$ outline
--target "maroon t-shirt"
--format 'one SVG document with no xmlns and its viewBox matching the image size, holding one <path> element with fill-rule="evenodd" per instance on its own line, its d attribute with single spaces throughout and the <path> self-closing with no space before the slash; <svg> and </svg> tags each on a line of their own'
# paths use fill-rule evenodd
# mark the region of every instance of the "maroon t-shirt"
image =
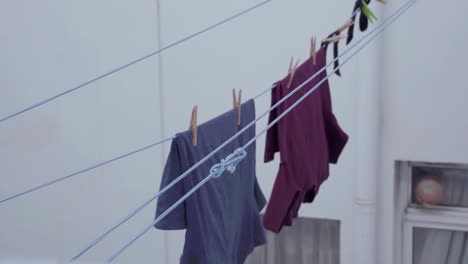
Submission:
<svg viewBox="0 0 468 264">
<path fill-rule="evenodd" d="M 348 139 L 346 133 L 342 131 L 332 111 L 330 92 L 328 82 L 326 80 L 322 85 L 309 95 L 267 132 L 265 154 L 265 162 L 273 161 L 275 152 L 280 152 L 280 164 L 279 169 L 263 221 L 265 228 L 274 232 L 279 232 L 283 225 L 291 225 L 293 218 L 297 217 L 301 202 L 312 202 L 317 194 L 320 186 L 329 176 L 329 163 L 336 163 Z M 291 75 L 276 83 L 276 87 L 272 89 L 272 106 L 325 66 L 326 60 L 324 49 L 320 49 L 316 54 L 316 66 L 310 59 L 297 68 L 291 87 L 286 89 Z M 269 116 L 269 123 L 288 108 L 319 82 L 326 77 L 326 71 L 324 71 L 271 112 Z"/>
</svg>

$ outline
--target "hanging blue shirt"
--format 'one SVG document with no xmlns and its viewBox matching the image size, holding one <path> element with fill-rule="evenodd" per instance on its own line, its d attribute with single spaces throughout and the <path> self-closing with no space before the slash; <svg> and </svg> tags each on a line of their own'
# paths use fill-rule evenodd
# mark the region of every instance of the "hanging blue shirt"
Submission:
<svg viewBox="0 0 468 264">
<path fill-rule="evenodd" d="M 157 229 L 169 230 L 186 229 L 185 246 L 179 263 L 186 264 L 242 264 L 255 247 L 265 243 L 265 236 L 259 213 L 265 205 L 266 201 L 257 181 L 255 169 L 256 146 L 252 144 L 246 149 L 247 157 L 239 163 L 233 172 L 226 170 L 220 178 L 210 180 L 155 226 Z M 192 143 L 192 132 L 188 131 L 177 134 L 172 143 L 171 148 L 164 171 L 160 188 L 164 187 L 256 118 L 253 100 L 249 100 L 241 106 L 241 124 L 237 127 L 237 110 L 232 110 L 198 126 L 198 143 L 195 148 Z M 211 167 L 243 145 L 255 136 L 255 127 L 254 125 L 196 169 L 189 175 L 160 197 L 157 204 L 156 217 L 161 214 L 203 179 L 209 175 Z"/>
</svg>

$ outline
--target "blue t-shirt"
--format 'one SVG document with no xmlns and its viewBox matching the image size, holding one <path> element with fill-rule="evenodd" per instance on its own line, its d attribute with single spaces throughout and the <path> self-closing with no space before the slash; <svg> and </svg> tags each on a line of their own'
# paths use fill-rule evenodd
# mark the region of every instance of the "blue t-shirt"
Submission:
<svg viewBox="0 0 468 264">
<path fill-rule="evenodd" d="M 237 264 L 242 263 L 255 247 L 265 243 L 265 236 L 259 213 L 265 205 L 266 200 L 257 182 L 255 168 L 255 144 L 251 144 L 246 150 L 248 154 L 245 159 L 240 162 L 233 173 L 226 170 L 220 178 L 210 180 L 155 226 L 159 229 L 167 230 L 186 229 L 184 250 L 180 260 L 181 264 Z M 237 110 L 232 110 L 198 126 L 198 142 L 196 147 L 193 147 L 191 131 L 179 133 L 173 141 L 164 171 L 160 188 L 164 187 L 256 118 L 253 100 L 249 100 L 241 106 L 241 125 L 237 126 Z M 253 126 L 224 148 L 161 196 L 157 202 L 156 218 L 203 179 L 209 175 L 211 167 L 243 145 L 255 136 L 255 126 Z"/>
</svg>

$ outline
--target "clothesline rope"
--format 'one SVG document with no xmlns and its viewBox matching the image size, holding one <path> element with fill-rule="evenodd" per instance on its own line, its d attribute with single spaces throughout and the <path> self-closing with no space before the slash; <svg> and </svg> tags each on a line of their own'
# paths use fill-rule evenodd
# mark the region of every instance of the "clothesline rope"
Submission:
<svg viewBox="0 0 468 264">
<path fill-rule="evenodd" d="M 266 89 L 251 99 L 256 100 L 267 93 L 276 86 L 274 84 L 273 86 Z M 360 12 L 360 9 L 358 9 L 354 11 L 349 19 L 350 20 L 356 15 L 357 15 L 358 12 Z M 336 61 L 338 61 L 337 59 Z"/>
<path fill-rule="evenodd" d="M 171 48 L 191 39 L 226 23 L 251 11 L 272 1 L 273 0 L 266 0 L 262 2 L 244 10 L 236 14 L 222 20 L 206 28 L 194 33 L 187 36 L 175 42 L 132 61 L 118 67 L 110 71 L 100 75 L 79 85 L 58 94 L 43 100 L 21 110 L 6 116 L 0 119 L 0 124 L 10 119 L 41 106 L 61 97 L 65 95 L 73 92 L 104 78 L 149 58 Z"/>
<path fill-rule="evenodd" d="M 8 201 L 39 190 L 60 182 L 64 180 L 69 179 L 82 174 L 82 173 L 90 171 L 113 162 L 140 152 L 160 145 L 161 144 L 166 142 L 175 138 L 174 136 L 167 138 L 140 148 L 129 152 L 120 156 L 109 159 L 110 160 L 103 161 L 94 165 L 89 166 L 86 168 L 62 177 L 57 179 L 52 180 L 27 189 L 1 199 L 0 204 L 4 202 Z M 264 95 L 269 91 L 275 87 L 273 86 L 266 89 L 251 99 L 256 100 L 260 97 Z M 360 11 L 356 10 L 352 14 L 350 19 Z"/>
<path fill-rule="evenodd" d="M 148 145 L 137 149 L 122 155 L 113 158 L 96 164 L 67 175 L 57 179 L 52 180 L 36 186 L 7 197 L 0 200 L 0 204 L 7 201 L 20 197 L 27 194 L 47 187 L 60 182 L 67 179 L 77 176 L 84 173 L 114 162 L 127 157 L 157 146 L 175 138 L 175 136 L 168 138 L 162 140 Z"/>
<path fill-rule="evenodd" d="M 380 28 L 374 36 L 373 36 L 354 52 L 342 63 L 329 74 L 306 93 L 292 105 L 289 107 L 280 115 L 275 119 L 264 129 L 242 147 L 243 150 L 254 142 L 270 128 L 274 125 L 308 96 L 317 89 L 344 65 L 350 61 L 350 60 L 373 40 L 416 2 L 416 0 L 410 0 L 379 26 Z M 153 227 L 173 210 L 213 177 L 215 173 L 210 173 L 207 177 L 200 182 L 158 217 L 149 225 L 145 227 L 142 231 L 128 242 L 121 248 L 107 259 L 105 263 L 111 263 L 135 242 Z M 305 86 L 309 82 L 315 78 L 311 77 L 295 89 Z"/>
<path fill-rule="evenodd" d="M 173 181 L 144 203 L 133 211 L 117 224 L 105 232 L 99 237 L 90 244 L 88 246 L 72 259 L 73 260 L 77 259 L 86 252 L 93 247 L 108 235 L 114 230 L 127 221 L 148 205 L 157 198 L 164 193 L 178 182 L 185 177 L 197 167 L 204 162 L 230 142 L 241 134 L 247 129 L 260 119 L 266 115 L 270 111 L 277 107 L 278 105 L 298 91 L 303 86 L 299 86 L 292 91 L 284 98 L 280 100 L 268 110 L 259 117 L 250 123 L 245 127 L 225 142 L 212 152 L 206 156 Z M 352 49 L 360 43 L 378 29 L 383 26 L 388 21 L 404 8 L 404 7 L 410 3 L 409 1 L 406 5 L 401 8 L 391 16 L 384 21 L 381 25 L 374 29 L 354 44 L 343 53 L 334 60 L 336 60 L 340 58 L 346 54 Z M 313 79 L 324 70 L 329 66 L 333 65 L 334 61 L 328 64 L 318 72 L 311 77 L 308 81 Z"/>
<path fill-rule="evenodd" d="M 273 0 L 267 0 L 242 11 L 211 26 L 188 36 L 163 48 L 160 49 L 131 62 L 117 68 L 105 74 L 99 76 L 76 87 L 55 96 L 49 98 L 25 109 L 4 118 L 0 119 L 0 123 L 39 106 L 49 102 L 68 93 L 72 92 L 101 79 L 111 74 L 126 68 L 138 62 L 155 55 L 201 34 L 234 19 Z M 125 157 L 127 157 L 140 152 L 154 147 L 173 139 L 175 137 L 170 137 L 132 151 L 117 157 L 107 160 L 70 174 L 44 183 L 34 187 L 32 187 L 20 192 L 1 199 L 0 204 L 7 201 L 20 197 L 24 195 L 50 186 L 54 184 L 81 174 L 108 164 Z"/>
</svg>

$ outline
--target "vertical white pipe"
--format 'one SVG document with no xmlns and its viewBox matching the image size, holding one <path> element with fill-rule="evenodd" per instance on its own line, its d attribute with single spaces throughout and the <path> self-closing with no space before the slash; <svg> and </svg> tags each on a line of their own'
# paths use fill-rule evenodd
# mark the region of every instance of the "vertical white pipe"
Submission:
<svg viewBox="0 0 468 264">
<path fill-rule="evenodd" d="M 159 53 L 157 57 L 157 73 L 158 79 L 156 88 L 158 92 L 159 102 L 156 103 L 159 105 L 160 127 L 160 132 L 161 138 L 166 138 L 165 127 L 165 104 L 164 81 L 163 54 Z M 157 48 L 158 49 L 164 48 L 163 47 L 162 22 L 161 0 L 154 0 L 156 9 L 155 11 L 156 19 Z M 169 238 L 167 232 L 162 232 L 164 237 L 164 263 L 169 263 Z M 161 168 L 164 168 L 167 154 L 167 146 L 160 146 L 161 161 Z"/>
<path fill-rule="evenodd" d="M 358 64 L 358 92 L 357 125 L 358 129 L 357 138 L 357 174 L 354 199 L 354 233 L 354 264 L 373 264 L 378 263 L 376 257 L 377 243 L 376 230 L 376 197 L 378 164 L 379 160 L 378 154 L 379 142 L 379 121 L 380 75 L 381 63 L 380 65 L 381 36 L 367 47 L 365 52 L 359 57 Z M 370 6 L 378 18 L 382 21 L 382 5 L 375 1 Z M 360 26 L 356 23 L 356 34 Z M 370 23 L 369 27 L 376 26 Z M 357 37 L 361 34 L 357 33 Z"/>
</svg>

